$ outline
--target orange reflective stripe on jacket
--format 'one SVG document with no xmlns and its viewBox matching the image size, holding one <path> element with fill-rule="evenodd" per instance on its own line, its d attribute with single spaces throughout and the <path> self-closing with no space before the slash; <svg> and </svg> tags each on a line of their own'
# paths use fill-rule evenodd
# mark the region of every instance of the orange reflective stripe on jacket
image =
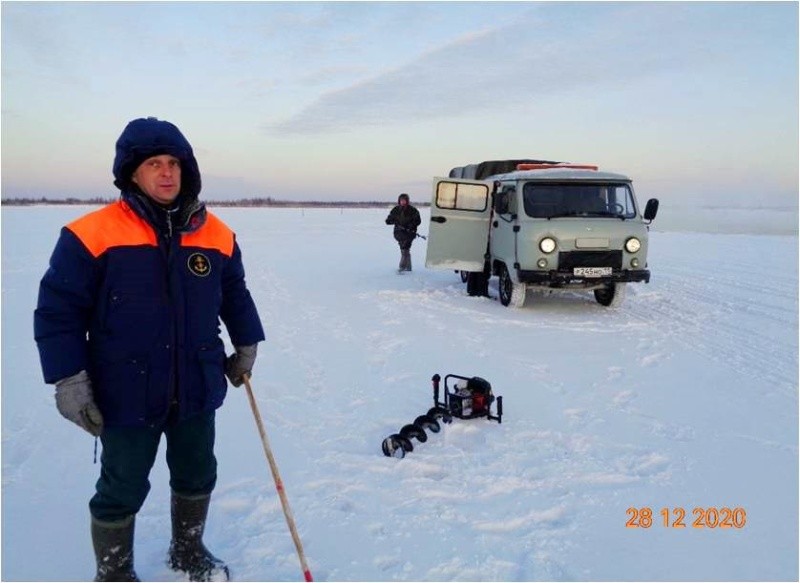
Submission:
<svg viewBox="0 0 800 583">
<path fill-rule="evenodd" d="M 123 201 L 118 201 L 72 222 L 67 226 L 83 243 L 95 259 L 112 248 L 126 246 L 158 246 L 155 230 L 147 221 L 140 217 Z M 228 257 L 232 257 L 234 246 L 234 234 L 223 222 L 214 215 L 207 212 L 205 224 L 195 232 L 183 235 L 181 239 L 181 247 L 197 247 L 216 250 Z"/>
<path fill-rule="evenodd" d="M 206 216 L 206 221 L 203 227 L 193 233 L 186 234 L 182 235 L 181 246 L 186 247 L 197 247 L 216 250 L 228 257 L 232 257 L 234 246 L 234 237 L 233 233 L 221 220 L 211 213 L 207 211 Z"/>
<path fill-rule="evenodd" d="M 145 221 L 136 215 L 124 201 L 118 201 L 94 212 L 87 214 L 66 226 L 82 241 L 93 257 L 97 258 L 112 247 L 144 245 L 149 246 L 157 246 L 156 234 L 153 228 Z"/>
</svg>

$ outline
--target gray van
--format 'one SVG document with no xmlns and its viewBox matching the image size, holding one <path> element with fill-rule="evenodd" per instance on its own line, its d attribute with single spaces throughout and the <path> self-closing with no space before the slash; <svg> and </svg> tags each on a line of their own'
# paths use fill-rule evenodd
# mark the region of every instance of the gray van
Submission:
<svg viewBox="0 0 800 583">
<path fill-rule="evenodd" d="M 504 306 L 520 307 L 524 304 L 527 290 L 533 288 L 553 290 L 592 290 L 597 302 L 605 306 L 617 306 L 623 301 L 626 284 L 630 282 L 649 282 L 651 272 L 647 269 L 648 229 L 658 210 L 658 199 L 650 199 L 643 211 L 638 205 L 630 177 L 600 170 L 594 166 L 525 159 L 492 161 L 452 169 L 448 178 L 434 178 L 426 261 L 426 267 L 459 271 L 470 295 L 488 295 L 488 282 L 492 275 L 499 276 L 499 299 Z"/>
</svg>

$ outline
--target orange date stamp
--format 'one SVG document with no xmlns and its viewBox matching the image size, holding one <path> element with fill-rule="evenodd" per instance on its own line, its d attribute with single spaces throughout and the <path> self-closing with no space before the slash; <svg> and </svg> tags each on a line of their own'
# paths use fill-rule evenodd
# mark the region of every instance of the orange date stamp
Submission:
<svg viewBox="0 0 800 583">
<path fill-rule="evenodd" d="M 684 507 L 661 508 L 658 515 L 654 515 L 652 508 L 648 507 L 630 507 L 626 510 L 626 514 L 629 518 L 625 524 L 626 528 L 640 528 L 647 529 L 655 525 L 667 528 L 681 529 L 690 527 L 696 529 L 741 529 L 745 527 L 747 519 L 747 514 L 744 508 L 740 507 L 731 508 L 727 507 L 718 508 L 714 507 L 694 507 L 689 518 Z"/>
</svg>

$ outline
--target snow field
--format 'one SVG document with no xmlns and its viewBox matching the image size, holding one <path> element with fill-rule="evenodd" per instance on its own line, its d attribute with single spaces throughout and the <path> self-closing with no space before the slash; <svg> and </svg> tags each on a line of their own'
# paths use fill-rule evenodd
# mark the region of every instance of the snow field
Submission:
<svg viewBox="0 0 800 583">
<path fill-rule="evenodd" d="M 213 209 L 237 232 L 251 289 L 267 333 L 254 373 L 253 387 L 315 580 L 386 581 L 507 580 L 754 580 L 798 578 L 797 237 L 652 232 L 650 250 L 651 284 L 630 284 L 624 305 L 612 311 L 597 304 L 590 293 L 531 294 L 522 310 L 507 309 L 494 299 L 468 297 L 456 273 L 424 269 L 425 241 L 414 242 L 412 274 L 395 274 L 399 251 L 383 221 L 388 209 Z M 88 208 L 3 208 L 2 420 L 3 424 L 3 580 L 79 580 L 94 573 L 86 507 L 100 466 L 92 465 L 93 440 L 57 415 L 50 387 L 43 386 L 31 326 L 37 287 L 61 225 Z M 230 564 L 235 580 L 302 580 L 300 568 L 244 391 L 231 387 L 217 418 L 219 477 L 206 536 L 207 545 Z M 382 456 L 380 441 L 431 407 L 433 373 L 484 377 L 504 399 L 504 422 L 454 420 L 401 460 Z M 163 563 L 169 536 L 168 478 L 162 451 L 151 476 L 153 488 L 137 521 L 136 564 L 140 577 L 151 580 L 177 580 Z M 744 529 L 671 529 L 659 524 L 661 507 L 684 507 L 690 525 L 693 507 L 745 507 L 748 520 Z M 628 508 L 652 507 L 656 522 L 648 529 L 626 528 Z"/>
</svg>

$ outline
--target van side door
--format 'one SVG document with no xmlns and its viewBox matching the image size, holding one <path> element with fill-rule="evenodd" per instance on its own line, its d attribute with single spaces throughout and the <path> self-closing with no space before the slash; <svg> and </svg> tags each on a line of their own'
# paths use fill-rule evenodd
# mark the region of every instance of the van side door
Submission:
<svg viewBox="0 0 800 583">
<path fill-rule="evenodd" d="M 490 200 L 491 186 L 489 182 L 472 180 L 434 177 L 426 260 L 426 267 L 467 271 L 482 271 L 487 250 L 489 232 L 492 209 Z"/>
</svg>

